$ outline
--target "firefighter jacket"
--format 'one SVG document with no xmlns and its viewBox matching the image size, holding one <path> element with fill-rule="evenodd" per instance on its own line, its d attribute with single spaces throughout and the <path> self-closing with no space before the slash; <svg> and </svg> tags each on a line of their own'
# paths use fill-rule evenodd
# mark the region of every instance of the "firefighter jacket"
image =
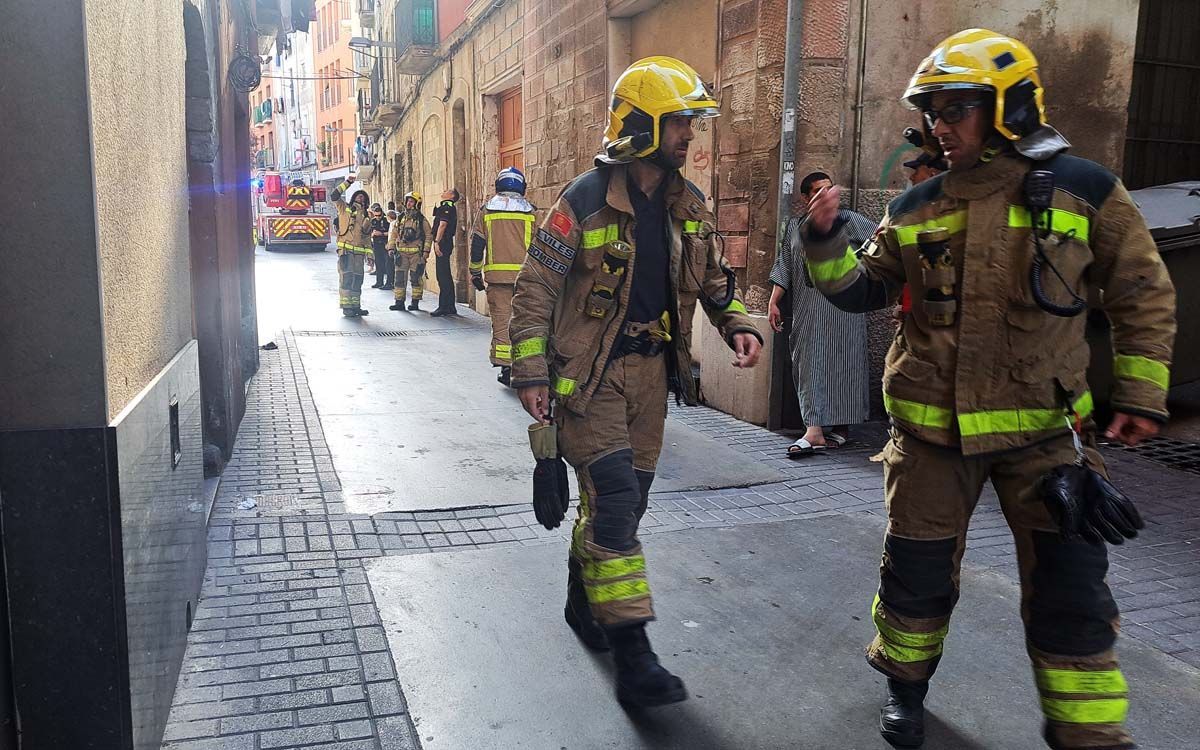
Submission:
<svg viewBox="0 0 1200 750">
<path fill-rule="evenodd" d="M 423 258 L 429 255 L 432 239 L 431 225 L 419 209 L 401 211 L 393 224 L 395 228 L 395 242 L 392 248 L 398 251 L 411 253 L 420 252 Z"/>
<path fill-rule="evenodd" d="M 349 187 L 349 183 L 343 181 L 331 193 L 337 212 L 337 225 L 336 248 L 339 256 L 348 252 L 366 255 L 373 255 L 371 238 L 372 226 L 369 211 L 359 211 L 357 207 L 343 199 L 345 190 Z"/>
<path fill-rule="evenodd" d="M 502 193 L 494 196 L 483 206 L 476 219 L 472 232 L 469 269 L 474 273 L 482 273 L 489 284 L 514 284 L 532 240 L 536 218 L 533 213 L 535 209 L 524 197 L 514 193 Z"/>
<path fill-rule="evenodd" d="M 576 178 L 566 187 L 533 238 L 516 283 L 510 330 L 512 342 L 512 386 L 519 387 L 549 384 L 552 396 L 564 407 L 582 416 L 602 379 L 616 340 L 627 322 L 626 318 L 637 261 L 633 224 L 634 216 L 627 189 L 627 166 L 617 165 L 596 168 Z M 698 402 L 697 386 L 691 374 L 690 329 L 699 293 L 722 300 L 727 290 L 724 262 L 714 232 L 715 221 L 698 188 L 673 171 L 665 193 L 670 264 L 668 306 L 671 340 L 667 349 L 669 381 L 678 398 L 693 406 Z M 723 308 L 705 308 L 709 318 L 731 346 L 734 333 L 745 332 L 762 339 L 737 294 Z M 601 317 L 594 317 L 597 289 L 615 288 L 611 304 Z M 613 254 L 631 251 L 619 278 L 607 267 Z"/>
<path fill-rule="evenodd" d="M 835 227 L 827 237 L 809 237 L 805 244 L 808 270 L 817 287 L 839 308 L 857 313 L 893 304 L 905 282 L 911 286 L 913 304 L 899 328 L 886 359 L 883 384 L 885 406 L 894 424 L 918 438 L 972 455 L 1023 447 L 1066 432 L 1068 421 L 1086 420 L 1094 408 L 1086 377 L 1090 354 L 1085 335 L 1086 314 L 1060 318 L 1041 309 L 1033 294 L 1030 275 L 1036 253 L 1024 189 L 1025 174 L 1034 168 L 1054 172 L 1052 210 L 1040 218 L 1045 253 L 1072 290 L 1104 311 L 1112 323 L 1115 382 L 1110 401 L 1115 410 L 1165 421 L 1169 368 L 1175 331 L 1175 295 L 1169 276 L 1135 203 L 1117 178 L 1094 162 L 1062 154 L 1038 163 L 1007 153 L 963 172 L 949 172 L 918 185 L 892 201 L 873 240 L 857 255 L 847 244 L 844 228 Z M 947 229 L 949 257 L 943 267 L 923 267 L 917 233 L 934 228 Z M 1063 285 L 1047 267 L 1042 279 L 1047 298 L 1061 306 L 1071 301 Z M 956 304 L 950 320 L 938 318 L 948 307 L 929 303 L 937 289 L 951 290 Z"/>
</svg>

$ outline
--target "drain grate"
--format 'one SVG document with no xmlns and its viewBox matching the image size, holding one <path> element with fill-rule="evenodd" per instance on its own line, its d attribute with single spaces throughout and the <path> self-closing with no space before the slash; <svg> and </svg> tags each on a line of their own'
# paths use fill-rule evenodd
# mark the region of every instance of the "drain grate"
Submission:
<svg viewBox="0 0 1200 750">
<path fill-rule="evenodd" d="M 405 338 L 448 334 L 465 330 L 461 328 L 445 329 L 397 330 L 373 331 L 292 331 L 292 336 L 305 337 L 370 337 Z"/>
<path fill-rule="evenodd" d="M 1126 447 L 1111 443 L 1109 447 L 1118 447 L 1125 451 L 1172 468 L 1200 475 L 1200 444 L 1192 443 L 1164 437 L 1155 437 L 1144 441 L 1136 447 Z"/>
</svg>

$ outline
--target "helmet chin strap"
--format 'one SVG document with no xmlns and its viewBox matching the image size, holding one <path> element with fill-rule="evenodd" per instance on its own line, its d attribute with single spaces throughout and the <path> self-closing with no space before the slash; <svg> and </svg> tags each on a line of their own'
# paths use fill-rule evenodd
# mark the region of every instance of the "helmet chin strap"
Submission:
<svg viewBox="0 0 1200 750">
<path fill-rule="evenodd" d="M 667 173 L 677 170 L 679 168 L 670 164 L 667 159 L 660 146 L 650 155 L 642 158 L 645 161 L 661 169 Z"/>
</svg>

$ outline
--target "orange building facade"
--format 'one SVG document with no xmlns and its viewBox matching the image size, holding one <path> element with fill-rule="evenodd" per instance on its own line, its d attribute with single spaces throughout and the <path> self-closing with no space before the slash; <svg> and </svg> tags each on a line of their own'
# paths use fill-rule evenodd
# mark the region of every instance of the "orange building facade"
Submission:
<svg viewBox="0 0 1200 750">
<path fill-rule="evenodd" d="M 316 81 L 313 89 L 316 131 L 318 179 L 327 182 L 339 180 L 352 173 L 355 158 L 356 114 L 356 85 L 352 51 L 348 43 L 352 34 L 354 22 L 352 0 L 317 0 L 316 19 L 310 27 Z"/>
</svg>

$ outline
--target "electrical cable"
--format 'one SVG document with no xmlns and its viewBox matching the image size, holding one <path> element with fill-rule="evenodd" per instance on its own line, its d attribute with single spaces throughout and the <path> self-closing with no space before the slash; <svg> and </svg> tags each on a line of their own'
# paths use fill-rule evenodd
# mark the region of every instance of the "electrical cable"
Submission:
<svg viewBox="0 0 1200 750">
<path fill-rule="evenodd" d="M 238 45 L 235 49 L 235 55 L 229 65 L 227 77 L 231 86 L 236 90 L 242 93 L 249 93 L 257 89 L 263 78 L 259 59 L 248 54 Z"/>
</svg>

